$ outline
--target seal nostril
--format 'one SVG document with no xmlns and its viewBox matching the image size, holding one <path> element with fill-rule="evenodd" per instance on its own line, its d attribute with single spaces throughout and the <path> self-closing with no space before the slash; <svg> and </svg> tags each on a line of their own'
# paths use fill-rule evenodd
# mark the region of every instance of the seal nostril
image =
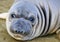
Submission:
<svg viewBox="0 0 60 42">
<path fill-rule="evenodd" d="M 16 31 L 15 29 L 15 33 L 18 33 L 17 29 Z"/>
<path fill-rule="evenodd" d="M 20 31 L 16 30 L 15 29 L 15 33 L 20 33 Z"/>
<path fill-rule="evenodd" d="M 20 31 L 21 34 L 24 34 L 24 31 Z"/>
<path fill-rule="evenodd" d="M 21 31 L 15 30 L 15 34 L 16 33 L 24 34 L 24 31 Z"/>
<path fill-rule="evenodd" d="M 17 32 L 20 33 L 20 31 Z"/>
<path fill-rule="evenodd" d="M 19 32 L 23 34 L 23 31 Z"/>
</svg>

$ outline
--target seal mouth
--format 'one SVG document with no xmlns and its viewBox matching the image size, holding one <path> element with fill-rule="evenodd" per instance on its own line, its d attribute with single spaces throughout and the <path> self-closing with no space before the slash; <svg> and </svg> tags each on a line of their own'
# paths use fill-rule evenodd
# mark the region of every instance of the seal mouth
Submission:
<svg viewBox="0 0 60 42">
<path fill-rule="evenodd" d="M 22 35 L 18 34 L 12 34 L 12 37 L 15 39 L 20 40 L 24 37 Z"/>
<path fill-rule="evenodd" d="M 14 37 L 21 38 L 19 37 L 23 38 L 21 37 L 26 37 L 33 34 L 33 31 L 31 31 L 28 35 L 20 34 L 10 32 L 12 33 Z"/>
<path fill-rule="evenodd" d="M 23 36 L 19 34 L 14 34 L 14 37 L 18 38 L 22 38 Z"/>
<path fill-rule="evenodd" d="M 25 35 L 17 34 L 11 33 L 13 38 L 15 38 L 17 40 L 29 40 L 31 37 L 33 32 L 31 30 L 31 33 L 27 35 L 23 36 Z"/>
</svg>

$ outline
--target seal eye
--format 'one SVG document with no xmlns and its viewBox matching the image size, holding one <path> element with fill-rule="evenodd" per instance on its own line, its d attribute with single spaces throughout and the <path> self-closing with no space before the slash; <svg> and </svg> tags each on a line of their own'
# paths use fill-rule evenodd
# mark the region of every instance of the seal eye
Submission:
<svg viewBox="0 0 60 42">
<path fill-rule="evenodd" d="M 34 17 L 30 17 L 29 20 L 32 22 L 34 22 L 35 18 L 34 20 Z"/>
<path fill-rule="evenodd" d="M 11 17 L 14 18 L 17 16 L 15 14 L 11 14 Z"/>
</svg>

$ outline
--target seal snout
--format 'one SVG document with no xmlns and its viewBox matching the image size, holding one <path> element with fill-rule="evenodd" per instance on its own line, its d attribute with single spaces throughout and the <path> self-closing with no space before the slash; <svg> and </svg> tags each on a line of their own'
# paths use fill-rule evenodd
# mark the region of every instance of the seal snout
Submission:
<svg viewBox="0 0 60 42">
<path fill-rule="evenodd" d="M 25 36 L 29 34 L 30 34 L 31 30 L 31 26 L 30 22 L 24 19 L 20 19 L 16 20 L 13 20 L 13 24 L 11 24 L 10 30 L 12 33 L 19 34 Z"/>
</svg>

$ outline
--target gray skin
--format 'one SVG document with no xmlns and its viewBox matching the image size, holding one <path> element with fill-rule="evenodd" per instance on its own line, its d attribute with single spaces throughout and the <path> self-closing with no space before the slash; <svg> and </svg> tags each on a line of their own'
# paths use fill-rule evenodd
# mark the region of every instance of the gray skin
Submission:
<svg viewBox="0 0 60 42">
<path fill-rule="evenodd" d="M 26 2 L 22 1 L 24 2 L 19 2 L 14 4 L 10 9 L 9 11 L 8 18 L 6 20 L 7 30 L 10 35 L 14 38 L 18 40 L 29 40 L 35 38 L 33 36 L 35 31 L 33 30 L 36 28 L 34 28 L 37 22 L 36 19 L 37 21 L 37 9 L 35 5 L 29 2 Z M 33 33 L 33 31 L 34 31 L 34 32 Z"/>
<path fill-rule="evenodd" d="M 7 30 L 9 34 L 14 38 L 18 40 L 30 40 L 36 37 L 41 36 L 46 34 L 54 33 L 60 27 L 60 6 L 59 3 L 60 3 L 60 0 L 39 0 L 37 1 L 37 0 L 15 0 L 14 4 L 12 6 L 8 12 L 9 14 L 8 14 L 8 17 L 6 18 L 6 26 L 7 26 Z M 44 12 L 42 11 L 41 7 L 44 8 L 46 13 L 45 15 L 46 15 L 46 21 L 45 21 Z M 43 32 L 44 29 L 46 30 Z M 41 35 L 42 32 L 44 33 Z M 51 14 L 51 17 L 50 17 L 50 14 Z M 51 21 L 49 21 L 51 19 Z M 44 26 L 46 27 L 44 28 Z M 54 27 L 56 27 L 55 29 Z M 47 33 L 46 31 L 48 31 Z M 50 9 L 50 10 L 49 10 Z M 58 14 L 59 13 L 59 14 Z M 39 17 L 39 18 L 38 18 Z M 42 21 L 43 20 L 43 21 Z M 50 24 L 50 25 L 49 25 Z M 46 25 L 46 26 L 45 25 Z M 48 27 L 49 27 L 49 28 Z M 49 30 L 48 30 L 49 29 Z"/>
</svg>

